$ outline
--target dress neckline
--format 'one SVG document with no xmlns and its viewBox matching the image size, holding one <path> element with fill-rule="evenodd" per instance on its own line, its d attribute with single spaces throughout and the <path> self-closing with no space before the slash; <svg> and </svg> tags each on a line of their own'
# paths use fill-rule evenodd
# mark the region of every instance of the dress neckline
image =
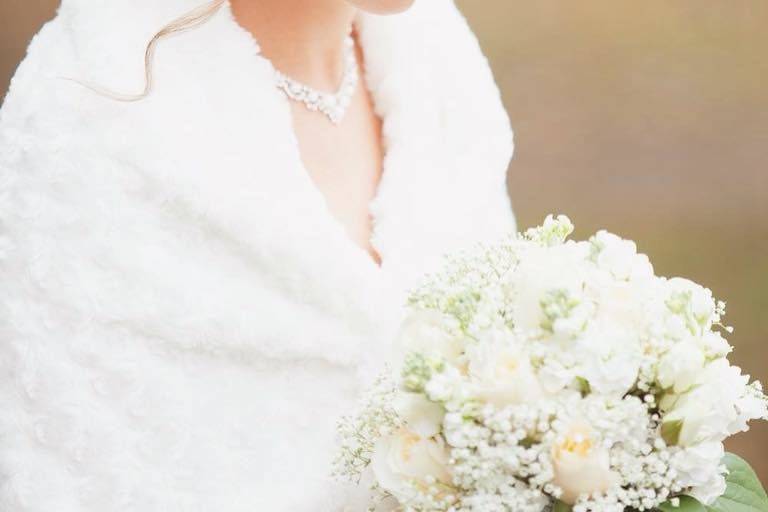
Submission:
<svg viewBox="0 0 768 512">
<path fill-rule="evenodd" d="M 389 111 L 381 106 L 378 93 L 367 78 L 367 71 L 372 65 L 372 56 L 365 43 L 362 33 L 365 29 L 366 14 L 358 12 L 353 24 L 353 36 L 363 56 L 361 83 L 369 92 L 375 113 L 381 122 L 381 143 L 383 151 L 379 178 L 373 195 L 368 203 L 367 211 L 370 217 L 371 227 L 368 237 L 368 243 L 378 257 L 379 262 L 367 249 L 354 241 L 341 222 L 335 218 L 323 193 L 312 180 L 311 174 L 302 157 L 297 135 L 292 122 L 289 123 L 290 127 L 289 134 L 291 145 L 300 164 L 301 171 L 297 184 L 318 207 L 318 216 L 324 219 L 330 228 L 346 241 L 352 253 L 364 259 L 364 264 L 377 273 L 383 270 L 386 258 L 380 242 L 380 235 L 378 231 L 378 218 L 379 205 L 383 203 L 384 190 L 391 174 L 388 163 L 388 156 L 392 141 L 384 128 L 388 120 Z M 229 0 L 222 6 L 227 12 L 228 18 L 249 41 L 253 48 L 255 56 L 268 66 L 272 73 L 277 74 L 277 68 L 269 58 L 262 53 L 258 38 L 237 21 Z M 290 100 L 281 94 L 285 109 L 291 116 Z M 302 190 L 296 190 L 297 195 L 301 196 Z"/>
</svg>

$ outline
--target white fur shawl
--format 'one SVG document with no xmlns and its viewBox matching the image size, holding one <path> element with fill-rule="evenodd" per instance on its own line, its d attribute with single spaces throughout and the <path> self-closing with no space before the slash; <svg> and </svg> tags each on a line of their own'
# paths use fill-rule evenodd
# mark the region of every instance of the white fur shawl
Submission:
<svg viewBox="0 0 768 512">
<path fill-rule="evenodd" d="M 384 123 L 386 158 L 382 182 L 372 208 L 375 224 L 373 242 L 385 262 L 381 268 L 345 236 L 301 165 L 287 101 L 273 85 L 273 69 L 251 36 L 235 23 L 227 6 L 204 26 L 163 41 L 156 55 L 154 92 L 144 101 L 127 104 L 104 98 L 62 77 L 78 78 L 124 92 L 141 89 L 143 48 L 150 36 L 169 20 L 199 4 L 201 0 L 64 0 L 57 17 L 34 38 L 0 113 L 0 510 L 17 512 L 208 511 L 337 511 L 352 503 L 327 477 L 336 418 L 352 404 L 360 382 L 368 378 L 399 319 L 406 291 L 445 251 L 499 236 L 514 227 L 505 188 L 505 172 L 512 148 L 511 132 L 487 63 L 461 16 L 448 0 L 418 0 L 412 12 L 387 18 L 361 16 L 357 25 L 366 58 L 367 82 Z"/>
</svg>

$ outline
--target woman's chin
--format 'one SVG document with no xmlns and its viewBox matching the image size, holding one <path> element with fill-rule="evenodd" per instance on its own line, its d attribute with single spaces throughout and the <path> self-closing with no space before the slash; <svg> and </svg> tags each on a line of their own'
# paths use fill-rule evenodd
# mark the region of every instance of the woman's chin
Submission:
<svg viewBox="0 0 768 512">
<path fill-rule="evenodd" d="M 379 14 L 383 15 L 400 13 L 410 8 L 413 4 L 415 0 L 347 0 L 348 3 L 364 11 L 374 14 Z"/>
</svg>

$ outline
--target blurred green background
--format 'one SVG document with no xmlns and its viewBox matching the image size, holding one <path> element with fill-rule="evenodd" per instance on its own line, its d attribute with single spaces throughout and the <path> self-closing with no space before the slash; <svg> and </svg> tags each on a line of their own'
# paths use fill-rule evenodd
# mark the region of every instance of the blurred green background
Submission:
<svg viewBox="0 0 768 512">
<path fill-rule="evenodd" d="M 637 241 L 640 249 L 650 255 L 660 275 L 684 275 L 712 288 L 717 297 L 729 302 L 728 322 L 737 328 L 730 338 L 736 349 L 732 359 L 749 373 L 768 382 L 768 84 L 768 0 L 646 0 L 639 2 L 608 0 L 534 0 L 461 0 L 457 1 L 474 28 L 493 66 L 516 132 L 516 155 L 510 169 L 509 186 L 521 228 L 536 224 L 549 212 L 567 213 L 577 225 L 579 237 L 603 227 Z M 0 91 L 4 91 L 31 35 L 55 12 L 56 0 L 0 0 Z M 734 439 L 729 448 L 748 457 L 768 484 L 768 424 L 762 423 Z"/>
</svg>

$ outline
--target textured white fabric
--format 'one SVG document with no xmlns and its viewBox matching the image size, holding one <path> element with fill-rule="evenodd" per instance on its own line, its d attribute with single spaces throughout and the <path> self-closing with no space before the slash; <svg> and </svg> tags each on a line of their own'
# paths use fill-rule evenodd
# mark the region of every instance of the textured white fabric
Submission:
<svg viewBox="0 0 768 512">
<path fill-rule="evenodd" d="M 386 157 L 383 180 L 372 207 L 375 223 L 374 244 L 384 260 L 379 269 L 334 221 L 300 161 L 287 101 L 273 85 L 273 67 L 225 7 L 210 23 L 162 42 L 156 56 L 154 93 L 144 101 L 126 104 L 105 98 L 60 77 L 73 77 L 127 92 L 141 89 L 143 45 L 160 26 L 199 3 L 195 0 L 64 0 L 57 17 L 37 35 L 14 79 L 0 115 L 0 510 L 17 512 L 322 511 L 357 510 L 346 489 L 329 478 L 336 418 L 351 406 L 360 385 L 371 378 L 402 313 L 405 292 L 445 251 L 501 235 L 514 227 L 504 182 L 513 139 L 490 70 L 463 18 L 448 0 L 418 0 L 412 12 L 387 18 L 360 16 L 358 26 L 367 64 L 367 81 L 384 122 Z"/>
</svg>

